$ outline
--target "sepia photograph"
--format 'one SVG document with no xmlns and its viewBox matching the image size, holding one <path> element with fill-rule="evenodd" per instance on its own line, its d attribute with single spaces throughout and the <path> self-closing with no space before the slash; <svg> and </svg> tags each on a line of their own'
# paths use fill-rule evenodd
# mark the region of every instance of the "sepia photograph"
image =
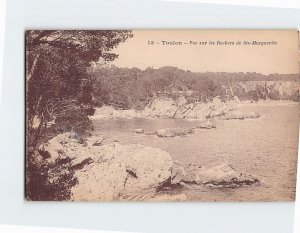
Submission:
<svg viewBox="0 0 300 233">
<path fill-rule="evenodd" d="M 299 62 L 299 35 L 297 30 L 162 30 L 29 30 L 25 32 L 25 121 L 26 144 L 25 149 L 25 200 L 30 201 L 164 201 L 295 201 L 299 131 Z"/>
</svg>

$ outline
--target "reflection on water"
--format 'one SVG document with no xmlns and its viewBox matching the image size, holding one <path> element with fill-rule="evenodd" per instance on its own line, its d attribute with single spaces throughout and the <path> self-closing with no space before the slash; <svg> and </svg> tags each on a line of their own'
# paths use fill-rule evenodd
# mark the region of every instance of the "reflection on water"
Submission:
<svg viewBox="0 0 300 233">
<path fill-rule="evenodd" d="M 295 186 L 298 139 L 299 105 L 281 106 L 276 106 L 257 106 L 245 107 L 249 110 L 259 112 L 262 116 L 261 118 L 248 120 L 221 120 L 217 121 L 217 128 L 209 130 L 197 130 L 195 133 L 185 137 L 161 138 L 152 135 L 142 135 L 129 132 L 137 128 L 142 128 L 146 131 L 152 131 L 164 128 L 171 128 L 180 127 L 184 128 L 196 126 L 198 121 L 189 121 L 181 119 L 143 119 L 139 118 L 129 119 L 114 119 L 98 120 L 94 122 L 96 135 L 102 135 L 109 141 L 117 140 L 123 144 L 130 144 L 137 143 L 152 147 L 160 148 L 170 153 L 173 159 L 185 163 L 195 163 L 204 164 L 212 162 L 227 162 L 233 165 L 236 170 L 249 173 L 257 177 L 262 183 L 258 186 L 245 187 L 238 189 L 225 190 L 211 189 L 203 187 L 193 190 L 183 190 L 187 195 L 189 200 L 202 200 L 206 201 L 223 200 L 246 200 L 250 201 L 259 200 L 293 200 L 295 195 Z"/>
</svg>

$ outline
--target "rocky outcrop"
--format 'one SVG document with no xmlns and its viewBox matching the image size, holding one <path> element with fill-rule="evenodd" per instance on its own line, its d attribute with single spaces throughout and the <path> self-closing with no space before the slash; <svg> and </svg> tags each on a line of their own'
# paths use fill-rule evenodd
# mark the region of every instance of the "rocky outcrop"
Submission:
<svg viewBox="0 0 300 233">
<path fill-rule="evenodd" d="M 49 163 L 54 163 L 56 160 L 69 158 L 78 162 L 79 158 L 83 157 L 82 154 L 87 153 L 88 153 L 88 151 L 86 147 L 84 147 L 85 143 L 84 144 L 84 139 L 80 137 L 74 132 L 69 132 L 67 133 L 59 134 L 55 137 L 51 139 L 47 142 L 39 146 L 39 152 L 46 157 L 46 161 Z M 83 151 L 78 152 L 77 150 L 79 146 L 84 148 Z"/>
<path fill-rule="evenodd" d="M 72 162 L 71 168 L 76 169 L 75 176 L 78 182 L 71 190 L 71 196 L 72 200 L 119 200 L 121 196 L 139 193 L 153 193 L 169 179 L 171 175 L 172 159 L 168 153 L 157 148 L 152 148 L 136 144 L 132 145 L 123 145 L 116 143 L 100 146 L 94 143 L 91 143 L 85 140 L 88 143 L 83 143 L 80 138 L 76 138 L 75 133 L 64 133 L 53 138 L 46 143 L 40 146 L 40 151 L 49 154 L 48 163 L 61 159 L 69 158 Z"/>
<path fill-rule="evenodd" d="M 201 102 L 188 103 L 183 97 L 176 101 L 169 99 L 156 99 L 147 106 L 144 111 L 142 115 L 147 116 L 159 118 L 163 118 L 192 119 L 203 119 L 212 118 L 223 115 L 231 110 L 231 106 L 223 102 L 217 97 L 210 102 L 205 103 Z"/>
<path fill-rule="evenodd" d="M 174 118 L 179 106 L 174 100 L 167 98 L 159 98 L 155 99 L 151 102 L 146 107 L 142 113 L 142 115 L 146 117 L 161 118 Z"/>
<path fill-rule="evenodd" d="M 167 128 L 161 129 L 151 132 L 145 132 L 145 130 L 143 129 L 135 129 L 130 132 L 132 132 L 138 134 L 155 135 L 161 138 L 173 137 L 178 136 L 186 136 L 195 132 L 196 129 L 211 129 L 216 128 L 216 123 L 213 121 L 208 120 L 199 124 L 194 127 L 188 128 L 179 128 L 181 127 L 173 128 Z"/>
<path fill-rule="evenodd" d="M 255 184 L 259 183 L 259 180 L 253 176 L 238 172 L 230 165 L 227 163 L 214 164 L 204 165 L 191 164 L 184 167 L 175 163 L 173 164 L 172 171 L 172 178 L 171 183 L 174 185 L 179 184 L 202 185 L 213 188 L 238 188 L 242 186 L 248 185 Z"/>
<path fill-rule="evenodd" d="M 67 171 L 73 171 L 76 181 L 71 188 L 71 200 L 107 201 L 112 200 L 148 200 L 153 201 L 160 200 L 186 200 L 185 194 L 171 195 L 164 191 L 195 185 L 200 185 L 212 188 L 238 188 L 242 186 L 259 183 L 258 179 L 246 174 L 237 171 L 230 165 L 226 163 L 204 165 L 194 164 L 184 165 L 177 161 L 173 161 L 169 153 L 157 148 L 153 148 L 137 144 L 127 145 L 122 145 L 118 143 L 103 144 L 103 138 L 92 137 L 88 139 L 84 139 L 72 132 L 58 135 L 40 146 L 39 151 L 41 155 L 39 159 L 42 160 L 45 154 L 48 156 L 44 159 L 47 163 L 52 164 L 65 160 L 69 161 Z M 53 182 L 61 177 L 66 169 L 59 171 L 55 168 L 49 175 L 49 183 Z"/>
<path fill-rule="evenodd" d="M 207 120 L 197 124 L 195 127 L 187 128 L 179 128 L 181 127 L 175 128 L 168 128 L 160 129 L 155 131 L 149 132 L 147 132 L 143 129 L 138 128 L 138 129 L 131 130 L 132 133 L 141 134 L 151 135 L 155 135 L 161 138 L 175 137 L 177 136 L 181 137 L 186 136 L 195 132 L 196 129 L 212 129 L 216 128 L 216 124 L 214 121 L 210 120 Z"/>
<path fill-rule="evenodd" d="M 239 102 L 238 98 L 236 97 L 231 101 L 225 102 L 227 103 L 221 101 L 220 98 L 216 97 L 210 102 L 200 102 L 188 103 L 185 98 L 182 97 L 177 100 L 175 100 L 168 98 L 156 98 L 146 106 L 144 110 L 117 110 L 113 108 L 108 106 L 104 106 L 97 109 L 94 115 L 90 119 L 116 118 L 131 118 L 135 117 L 154 118 L 164 118 L 187 119 L 201 119 L 201 120 L 223 116 L 232 111 Z"/>
<path fill-rule="evenodd" d="M 192 134 L 194 132 L 193 129 L 189 128 L 167 128 L 165 129 L 161 129 L 156 131 L 155 134 L 159 137 L 163 137 L 161 138 L 167 137 L 184 136 L 189 135 L 187 134 Z"/>
<path fill-rule="evenodd" d="M 260 116 L 260 114 L 255 112 L 244 112 L 236 110 L 237 111 L 232 111 L 221 117 L 223 118 L 220 118 L 226 120 L 237 119 L 241 120 L 248 119 L 252 119 L 259 118 Z"/>
<path fill-rule="evenodd" d="M 88 166 L 83 170 L 76 172 L 76 176 L 78 179 L 78 184 L 72 188 L 72 199 L 77 200 L 113 200 L 118 199 L 122 196 L 139 193 L 155 193 L 157 188 L 164 184 L 171 174 L 172 159 L 168 153 L 156 148 L 152 148 L 139 145 L 122 145 L 115 143 L 100 147 L 96 153 L 90 155 L 94 162 Z"/>
<path fill-rule="evenodd" d="M 138 128 L 131 131 L 138 134 L 143 134 L 145 132 L 144 129 Z"/>
</svg>

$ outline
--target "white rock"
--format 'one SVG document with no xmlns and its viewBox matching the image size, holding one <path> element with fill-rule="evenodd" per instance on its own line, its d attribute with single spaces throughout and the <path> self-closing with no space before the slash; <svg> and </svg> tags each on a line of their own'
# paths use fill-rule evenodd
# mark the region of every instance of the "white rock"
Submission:
<svg viewBox="0 0 300 233">
<path fill-rule="evenodd" d="M 72 188 L 72 200 L 113 200 L 118 199 L 122 196 L 127 195 L 145 192 L 155 192 L 156 188 L 160 186 L 169 179 L 171 175 L 172 159 L 168 153 L 156 148 L 151 148 L 136 144 L 134 145 L 121 145 L 116 143 L 99 147 L 94 147 L 99 149 L 90 154 L 91 158 L 95 161 L 99 161 L 88 165 L 89 167 L 84 171 L 80 170 L 75 173 L 78 180 L 78 184 Z"/>
<path fill-rule="evenodd" d="M 179 184 L 183 181 L 185 176 L 186 176 L 186 173 L 184 167 L 181 166 L 176 164 L 177 163 L 173 163 L 171 175 L 171 183 L 174 184 Z"/>
<path fill-rule="evenodd" d="M 168 153 L 157 148 L 152 148 L 137 144 L 129 145 L 123 145 L 116 143 L 112 143 L 107 145 L 97 146 L 92 146 L 97 142 L 102 141 L 103 137 L 92 137 L 87 140 L 87 144 L 79 143 L 82 140 L 72 133 L 64 133 L 56 136 L 41 146 L 42 150 L 50 155 L 50 158 L 46 160 L 50 163 L 54 162 L 57 158 L 70 158 L 73 167 L 77 165 L 78 169 L 75 169 L 75 176 L 79 183 L 71 188 L 72 200 L 115 200 L 124 195 L 146 193 L 155 193 L 157 188 L 169 180 L 171 176 L 171 168 L 173 163 L 171 157 Z"/>
<path fill-rule="evenodd" d="M 107 118 L 130 118 L 139 117 L 162 118 L 174 118 L 181 119 L 185 118 L 190 119 L 200 119 L 213 118 L 218 116 L 223 115 L 233 108 L 233 106 L 237 105 L 238 101 L 236 98 L 232 101 L 227 103 L 223 103 L 219 97 L 215 97 L 211 102 L 205 102 L 207 103 L 200 102 L 188 103 L 185 98 L 182 96 L 175 100 L 168 98 L 157 98 L 152 101 L 146 106 L 144 110 L 117 110 L 112 107 L 108 106 L 104 106 L 97 109 L 94 115 L 89 118 L 93 120 Z"/>
<path fill-rule="evenodd" d="M 132 132 L 140 134 L 144 133 L 144 129 L 138 128 L 133 130 L 132 131 Z"/>
<path fill-rule="evenodd" d="M 186 175 L 183 179 L 183 182 L 190 184 L 203 184 L 209 187 L 224 188 L 237 188 L 243 185 L 249 185 L 260 182 L 258 180 L 250 175 L 244 174 L 235 170 L 232 166 L 227 163 L 222 163 L 218 164 L 214 164 L 206 165 L 201 166 L 193 165 L 185 169 L 186 171 Z"/>
</svg>

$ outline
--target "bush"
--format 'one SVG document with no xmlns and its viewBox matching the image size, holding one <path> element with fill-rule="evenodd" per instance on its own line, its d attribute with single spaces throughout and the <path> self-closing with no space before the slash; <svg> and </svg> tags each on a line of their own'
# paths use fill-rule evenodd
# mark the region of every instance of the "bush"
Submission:
<svg viewBox="0 0 300 233">
<path fill-rule="evenodd" d="M 47 163 L 43 161 L 42 155 L 36 150 L 27 153 L 26 180 L 26 199 L 34 201 L 56 201 L 69 200 L 71 196 L 71 187 L 77 184 L 77 178 L 74 178 L 74 170 L 71 169 L 70 159 L 58 159 L 52 164 Z M 40 156 L 40 160 L 36 159 Z"/>
</svg>

